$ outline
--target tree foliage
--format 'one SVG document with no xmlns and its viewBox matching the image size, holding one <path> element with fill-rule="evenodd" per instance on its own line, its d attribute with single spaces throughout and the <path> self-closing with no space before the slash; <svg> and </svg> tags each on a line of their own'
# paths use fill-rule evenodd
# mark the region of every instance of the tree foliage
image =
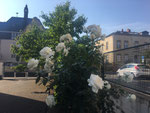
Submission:
<svg viewBox="0 0 150 113">
<path fill-rule="evenodd" d="M 16 45 L 12 45 L 12 49 L 11 49 L 14 54 L 17 54 L 15 55 L 23 60 L 21 61 L 27 61 L 31 58 L 38 58 L 39 56 L 39 52 L 43 47 L 48 46 L 52 48 L 56 48 L 54 47 L 58 44 L 60 36 L 61 36 L 68 33 L 75 37 L 79 37 L 79 34 L 82 33 L 84 24 L 86 23 L 86 18 L 83 16 L 79 16 L 76 18 L 77 11 L 73 8 L 70 8 L 70 2 L 66 2 L 66 3 L 58 5 L 55 9 L 56 10 L 48 15 L 44 14 L 43 13 L 42 17 L 44 20 L 43 24 L 47 27 L 49 28 L 45 30 L 42 30 L 39 28 L 35 26 L 31 29 L 31 31 L 23 33 L 22 35 L 16 38 Z"/>
<path fill-rule="evenodd" d="M 16 44 L 11 47 L 12 52 L 16 54 L 17 58 L 20 57 L 22 61 L 28 61 L 28 59 L 33 58 L 31 57 L 38 58 L 39 58 L 39 52 L 43 47 L 47 46 L 51 46 L 51 43 L 49 41 L 49 37 L 47 37 L 44 31 L 35 26 L 34 26 L 31 31 L 27 32 L 26 32 L 22 34 L 18 37 L 14 40 L 16 40 Z"/>
<path fill-rule="evenodd" d="M 82 33 L 84 24 L 86 23 L 86 18 L 84 16 L 80 16 L 76 17 L 77 13 L 76 9 L 72 8 L 70 8 L 70 2 L 66 2 L 65 4 L 61 4 L 56 7 L 54 12 L 50 13 L 48 14 L 50 15 L 43 14 L 42 17 L 44 20 L 43 24 L 49 28 L 50 29 L 48 29 L 50 37 L 56 38 L 54 39 L 57 41 L 59 41 L 60 36 L 64 35 L 65 34 L 69 33 L 74 37 L 79 38 L 79 34 Z"/>
</svg>

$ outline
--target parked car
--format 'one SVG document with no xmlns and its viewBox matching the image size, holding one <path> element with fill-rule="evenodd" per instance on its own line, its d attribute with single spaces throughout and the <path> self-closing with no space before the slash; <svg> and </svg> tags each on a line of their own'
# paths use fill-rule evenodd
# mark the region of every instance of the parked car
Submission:
<svg viewBox="0 0 150 113">
<path fill-rule="evenodd" d="M 129 63 L 122 66 L 122 67 L 117 70 L 117 75 L 120 76 L 124 76 L 124 73 L 129 73 L 133 74 L 134 77 L 138 77 L 144 75 L 149 75 L 150 77 L 150 69 L 147 65 L 135 63 Z"/>
</svg>

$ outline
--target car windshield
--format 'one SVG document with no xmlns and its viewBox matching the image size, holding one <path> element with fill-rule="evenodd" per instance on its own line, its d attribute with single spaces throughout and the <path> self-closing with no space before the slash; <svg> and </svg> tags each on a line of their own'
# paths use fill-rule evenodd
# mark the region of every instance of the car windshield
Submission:
<svg viewBox="0 0 150 113">
<path fill-rule="evenodd" d="M 139 68 L 144 69 L 150 69 L 149 66 L 145 65 L 137 65 Z"/>
</svg>

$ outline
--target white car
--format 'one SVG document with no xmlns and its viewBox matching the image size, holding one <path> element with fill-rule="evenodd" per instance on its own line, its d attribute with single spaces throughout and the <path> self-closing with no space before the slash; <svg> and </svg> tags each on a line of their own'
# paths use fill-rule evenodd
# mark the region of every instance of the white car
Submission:
<svg viewBox="0 0 150 113">
<path fill-rule="evenodd" d="M 117 70 L 117 75 L 120 76 L 124 76 L 125 73 L 131 73 L 134 77 L 138 77 L 144 75 L 150 75 L 150 68 L 147 66 L 143 64 L 133 63 L 129 63 L 122 66 L 122 67 Z"/>
</svg>

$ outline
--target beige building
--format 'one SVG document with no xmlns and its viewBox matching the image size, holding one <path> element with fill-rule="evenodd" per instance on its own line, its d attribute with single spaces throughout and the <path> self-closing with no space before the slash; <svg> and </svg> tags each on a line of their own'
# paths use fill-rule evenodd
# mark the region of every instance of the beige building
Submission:
<svg viewBox="0 0 150 113">
<path fill-rule="evenodd" d="M 135 62 L 139 63 L 141 62 L 141 58 L 143 55 L 143 51 L 147 50 L 148 48 L 147 43 L 150 43 L 150 37 L 149 32 L 145 31 L 141 32 L 142 33 L 133 32 L 132 33 L 130 29 L 127 29 L 127 31 L 118 31 L 113 33 L 109 35 L 105 38 L 102 40 L 97 41 L 101 46 L 100 50 L 103 52 L 106 57 L 106 61 L 110 62 L 108 63 L 118 64 L 122 65 L 123 64 L 131 62 Z"/>
<path fill-rule="evenodd" d="M 0 22 L 0 62 L 2 62 L 9 66 L 10 65 L 11 67 L 12 63 L 15 63 L 16 61 L 15 55 L 11 53 L 11 45 L 16 43 L 14 39 L 23 32 L 29 31 L 32 27 L 32 26 L 36 25 L 37 26 L 41 29 L 45 29 L 44 28 L 40 20 L 36 17 L 32 18 L 28 18 L 28 9 L 27 4 L 24 9 L 24 17 L 12 17 L 6 22 Z"/>
<path fill-rule="evenodd" d="M 0 42 L 0 62 L 16 62 L 16 59 L 14 54 L 12 54 L 10 48 L 11 48 L 11 44 L 15 44 L 15 41 L 13 40 L 9 40 L 1 39 Z"/>
</svg>

